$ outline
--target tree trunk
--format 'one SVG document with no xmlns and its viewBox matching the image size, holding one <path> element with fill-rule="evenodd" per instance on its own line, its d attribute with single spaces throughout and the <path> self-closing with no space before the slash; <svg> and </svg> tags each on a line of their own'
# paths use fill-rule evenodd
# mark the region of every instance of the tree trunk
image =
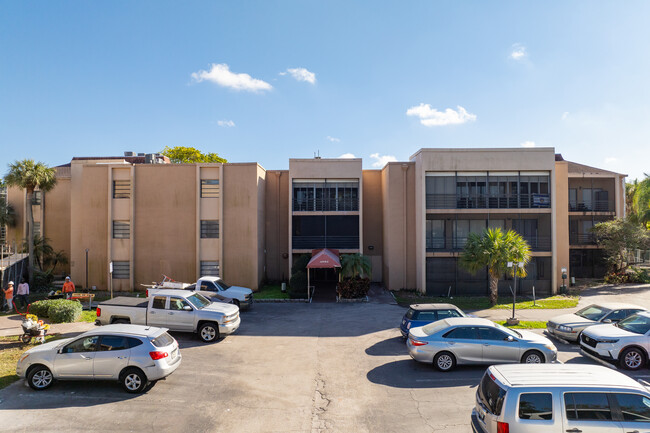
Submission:
<svg viewBox="0 0 650 433">
<path fill-rule="evenodd" d="M 489 273 L 489 283 L 490 293 L 489 295 L 490 303 L 492 306 L 496 305 L 498 298 L 498 278 L 492 275 L 492 273 Z"/>
<path fill-rule="evenodd" d="M 33 190 L 27 188 L 26 201 L 26 210 L 28 225 L 27 230 L 28 252 L 28 264 L 29 282 L 30 288 L 33 287 L 33 279 L 34 257 L 34 247 L 33 243 L 34 235 L 34 219 L 33 215 L 32 204 Z"/>
</svg>

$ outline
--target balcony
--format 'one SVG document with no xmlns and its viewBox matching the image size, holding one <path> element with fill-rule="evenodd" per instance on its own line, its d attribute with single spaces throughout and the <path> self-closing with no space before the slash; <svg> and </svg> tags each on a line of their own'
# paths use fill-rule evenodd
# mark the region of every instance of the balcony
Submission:
<svg viewBox="0 0 650 433">
<path fill-rule="evenodd" d="M 614 212 L 613 205 L 609 203 L 609 200 L 602 200 L 580 201 L 575 201 L 571 200 L 569 203 L 569 211 L 584 212 Z"/>
<path fill-rule="evenodd" d="M 292 238 L 292 249 L 312 249 L 323 248 L 346 249 L 359 249 L 359 236 L 294 236 Z"/>
<path fill-rule="evenodd" d="M 463 250 L 467 242 L 468 237 L 453 237 L 448 239 L 438 236 L 431 237 L 429 235 L 426 239 L 426 251 L 429 252 L 455 251 L 459 251 Z M 524 236 L 524 238 L 529 245 L 532 251 L 551 251 L 552 242 L 550 236 Z"/>
<path fill-rule="evenodd" d="M 570 237 L 569 240 L 571 245 L 596 245 L 596 239 L 594 233 L 570 233 Z"/>
<path fill-rule="evenodd" d="M 323 198 L 301 199 L 293 199 L 293 211 L 359 211 L 359 202 L 358 197 L 346 197 L 344 198 L 341 197 L 337 198 Z"/>
<path fill-rule="evenodd" d="M 522 208 L 526 209 L 551 208 L 550 194 L 520 194 L 514 195 L 492 194 L 469 196 L 462 196 L 454 194 L 426 194 L 426 209 L 514 209 Z"/>
</svg>

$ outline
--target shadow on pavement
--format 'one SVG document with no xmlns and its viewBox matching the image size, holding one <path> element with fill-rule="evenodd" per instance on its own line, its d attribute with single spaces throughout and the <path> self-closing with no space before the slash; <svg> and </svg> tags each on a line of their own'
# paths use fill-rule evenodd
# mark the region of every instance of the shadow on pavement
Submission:
<svg viewBox="0 0 650 433">
<path fill-rule="evenodd" d="M 432 365 L 417 362 L 410 359 L 395 361 L 379 366 L 371 370 L 367 373 L 367 379 L 373 383 L 398 388 L 415 389 L 426 388 L 468 387 L 472 388 L 477 386 L 487 367 L 483 366 L 458 367 L 453 371 L 446 373 L 436 371 Z"/>
<path fill-rule="evenodd" d="M 396 356 L 403 355 L 408 353 L 406 346 L 406 340 L 400 336 L 380 341 L 369 347 L 365 351 L 366 355 L 377 356 Z"/>
</svg>

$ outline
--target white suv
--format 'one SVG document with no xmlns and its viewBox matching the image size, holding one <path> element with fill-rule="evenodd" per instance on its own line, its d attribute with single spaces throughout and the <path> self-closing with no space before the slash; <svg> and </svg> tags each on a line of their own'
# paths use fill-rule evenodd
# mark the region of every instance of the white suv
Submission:
<svg viewBox="0 0 650 433">
<path fill-rule="evenodd" d="M 588 365 L 542 364 L 518 365 L 494 365 L 488 368 L 477 389 L 475 407 L 472 412 L 471 423 L 474 433 L 533 433 L 598 432 L 618 433 L 650 431 L 650 390 L 620 372 L 601 366 Z"/>
</svg>

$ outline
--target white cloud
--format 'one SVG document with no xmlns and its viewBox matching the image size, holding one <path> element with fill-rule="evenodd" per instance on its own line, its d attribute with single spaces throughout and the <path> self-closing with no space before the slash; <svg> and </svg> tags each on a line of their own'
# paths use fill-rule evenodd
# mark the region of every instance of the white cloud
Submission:
<svg viewBox="0 0 650 433">
<path fill-rule="evenodd" d="M 234 127 L 235 125 L 235 123 L 231 120 L 220 120 L 216 123 L 221 127 Z"/>
<path fill-rule="evenodd" d="M 569 116 L 569 112 L 564 112 L 562 115 L 562 120 L 567 120 Z"/>
<path fill-rule="evenodd" d="M 532 141 L 526 141 L 519 144 L 523 147 L 528 148 L 536 147 L 536 143 Z"/>
<path fill-rule="evenodd" d="M 608 157 L 603 161 L 607 164 L 611 164 L 616 163 L 618 162 L 618 158 L 614 157 Z"/>
<path fill-rule="evenodd" d="M 357 157 L 354 154 L 350 153 L 346 153 L 341 155 L 337 158 L 348 159 L 352 159 Z"/>
<path fill-rule="evenodd" d="M 420 118 L 420 123 L 425 126 L 440 126 L 456 124 L 462 124 L 467 122 L 476 120 L 476 115 L 469 113 L 461 106 L 457 106 L 458 111 L 448 108 L 441 112 L 427 104 L 421 103 L 420 105 L 409 108 L 406 112 L 407 116 L 415 116 Z"/>
<path fill-rule="evenodd" d="M 386 163 L 391 162 L 397 161 L 396 157 L 392 155 L 379 155 L 379 153 L 375 153 L 370 155 L 370 159 L 371 158 L 376 160 L 372 163 L 372 167 L 378 167 L 380 168 L 386 165 Z"/>
<path fill-rule="evenodd" d="M 511 53 L 510 54 L 510 58 L 514 60 L 522 60 L 527 57 L 527 54 L 526 47 L 521 44 L 517 43 L 512 45 Z"/>
<path fill-rule="evenodd" d="M 249 74 L 243 73 L 237 73 L 231 72 L 227 64 L 212 64 L 209 71 L 203 70 L 198 71 L 191 74 L 192 79 L 196 82 L 209 81 L 216 83 L 220 86 L 229 88 L 240 91 L 247 91 L 254 92 L 267 91 L 272 89 L 271 85 L 265 81 L 253 78 Z"/>
<path fill-rule="evenodd" d="M 326 139 L 331 142 L 338 142 L 342 141 L 340 139 L 335 137 L 327 136 Z"/>
<path fill-rule="evenodd" d="M 285 75 L 288 73 L 295 79 L 298 81 L 303 81 L 308 82 L 315 85 L 316 79 L 315 73 L 311 72 L 304 68 L 290 68 L 285 72 L 281 72 L 280 75 Z"/>
</svg>

